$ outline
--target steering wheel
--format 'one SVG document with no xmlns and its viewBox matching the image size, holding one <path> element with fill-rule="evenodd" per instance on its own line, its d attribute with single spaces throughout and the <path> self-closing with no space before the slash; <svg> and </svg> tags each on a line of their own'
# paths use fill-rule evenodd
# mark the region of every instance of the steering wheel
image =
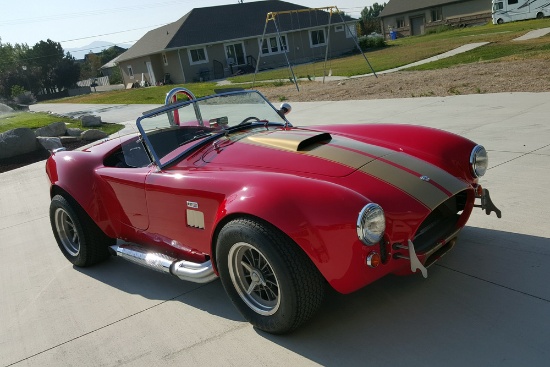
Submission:
<svg viewBox="0 0 550 367">
<path fill-rule="evenodd" d="M 246 123 L 252 120 L 258 121 L 262 121 L 259 118 L 252 116 L 245 118 L 243 121 L 238 124 L 239 125 L 245 124 Z"/>
</svg>

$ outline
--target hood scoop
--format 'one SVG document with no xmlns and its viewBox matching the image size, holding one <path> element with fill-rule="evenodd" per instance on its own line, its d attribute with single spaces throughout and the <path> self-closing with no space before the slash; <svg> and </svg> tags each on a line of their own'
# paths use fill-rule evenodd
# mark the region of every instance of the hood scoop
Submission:
<svg viewBox="0 0 550 367">
<path fill-rule="evenodd" d="M 332 136 L 328 133 L 313 132 L 307 131 L 278 131 L 265 134 L 246 137 L 248 141 L 255 143 L 292 151 L 308 151 L 322 144 L 326 144 L 332 140 Z"/>
</svg>

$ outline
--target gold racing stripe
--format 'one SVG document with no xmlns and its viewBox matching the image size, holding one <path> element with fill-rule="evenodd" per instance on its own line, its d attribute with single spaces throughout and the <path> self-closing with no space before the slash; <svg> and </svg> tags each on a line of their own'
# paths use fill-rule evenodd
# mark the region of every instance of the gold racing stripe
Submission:
<svg viewBox="0 0 550 367">
<path fill-rule="evenodd" d="M 308 155 L 357 169 L 364 173 L 387 183 L 410 195 L 425 206 L 432 210 L 451 196 L 467 187 L 465 183 L 435 166 L 412 156 L 385 148 L 342 137 L 333 137 L 328 144 L 313 144 L 310 149 L 295 153 Z M 257 139 L 245 138 L 240 142 L 278 149 L 287 150 L 299 139 L 310 134 L 285 134 L 293 143 L 274 144 L 275 139 L 269 142 L 263 139 Z M 426 176 L 430 178 L 429 182 L 421 180 L 420 176 Z"/>
<path fill-rule="evenodd" d="M 422 181 L 419 176 L 411 173 L 389 163 L 377 160 L 365 166 L 361 167 L 360 171 L 377 178 L 405 192 L 416 199 L 425 206 L 433 210 L 440 204 L 449 198 L 447 194 L 429 182 Z"/>
<path fill-rule="evenodd" d="M 403 153 L 404 154 L 393 154 L 382 158 L 412 171 L 419 176 L 426 176 L 443 188 L 448 191 L 448 194 L 453 195 L 467 187 L 467 184 L 443 170 L 425 161 Z"/>
</svg>

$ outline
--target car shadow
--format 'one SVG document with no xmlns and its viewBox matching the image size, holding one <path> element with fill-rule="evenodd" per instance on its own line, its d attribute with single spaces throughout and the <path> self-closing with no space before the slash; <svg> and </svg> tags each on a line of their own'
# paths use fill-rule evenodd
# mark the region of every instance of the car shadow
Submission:
<svg viewBox="0 0 550 367">
<path fill-rule="evenodd" d="M 214 315 L 230 320 L 245 321 L 238 311 L 234 308 L 231 302 L 225 294 L 223 287 L 218 279 L 206 284 L 199 284 L 181 280 L 175 276 L 154 271 L 132 263 L 118 257 L 111 257 L 108 261 L 88 268 L 72 267 L 77 271 L 94 279 L 129 294 L 136 294 L 151 300 L 181 302 Z"/>
<path fill-rule="evenodd" d="M 521 362 L 539 363 L 539 354 L 529 353 L 530 349 L 550 350 L 550 290 L 545 283 L 550 277 L 550 267 L 546 266 L 550 257 L 550 239 L 482 228 L 466 227 L 462 232 L 456 247 L 429 269 L 428 280 L 418 274 L 406 277 L 388 276 L 352 294 L 345 295 L 329 290 L 321 308 L 313 319 L 291 334 L 278 336 L 255 330 L 259 336 L 322 365 L 364 365 L 369 361 L 376 365 L 384 363 L 391 365 L 424 365 L 434 360 L 445 361 L 445 365 L 487 365 L 491 365 L 503 358 L 513 361 L 522 356 Z M 245 321 L 228 299 L 219 280 L 206 284 L 195 284 L 143 268 L 119 258 L 112 259 L 94 268 L 74 269 L 97 280 L 126 292 L 157 300 L 179 302 L 230 320 Z"/>
<path fill-rule="evenodd" d="M 428 269 L 428 280 L 418 274 L 406 277 L 388 276 L 348 296 L 329 291 L 319 313 L 307 324 L 290 335 L 276 336 L 257 331 L 259 335 L 272 342 L 322 365 L 427 365 L 436 363 L 447 366 L 484 365 L 510 365 L 519 364 L 546 365 L 550 343 L 550 288 L 546 285 L 550 275 L 550 239 L 533 236 L 472 227 L 466 227 L 462 232 L 456 247 L 437 263 Z"/>
</svg>

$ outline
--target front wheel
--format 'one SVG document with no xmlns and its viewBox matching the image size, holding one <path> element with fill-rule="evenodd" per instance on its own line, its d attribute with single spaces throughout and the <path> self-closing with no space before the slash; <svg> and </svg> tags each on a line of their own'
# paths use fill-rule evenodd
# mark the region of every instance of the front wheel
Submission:
<svg viewBox="0 0 550 367">
<path fill-rule="evenodd" d="M 101 230 L 78 204 L 72 200 L 68 200 L 64 197 L 60 195 L 53 196 L 50 206 L 50 220 L 52 229 L 56 240 L 60 249 L 66 258 L 72 263 L 77 266 L 84 267 L 92 265 L 102 261 L 109 257 L 108 246 L 116 244 L 115 240 L 105 235 Z"/>
<path fill-rule="evenodd" d="M 229 223 L 221 230 L 218 240 L 216 254 L 219 273 L 224 288 L 234 304 L 244 317 L 257 328 L 275 334 L 282 334 L 293 330 L 311 318 L 319 307 L 323 299 L 325 283 L 315 266 L 302 250 L 289 238 L 271 226 L 248 219 L 238 219 Z"/>
</svg>

